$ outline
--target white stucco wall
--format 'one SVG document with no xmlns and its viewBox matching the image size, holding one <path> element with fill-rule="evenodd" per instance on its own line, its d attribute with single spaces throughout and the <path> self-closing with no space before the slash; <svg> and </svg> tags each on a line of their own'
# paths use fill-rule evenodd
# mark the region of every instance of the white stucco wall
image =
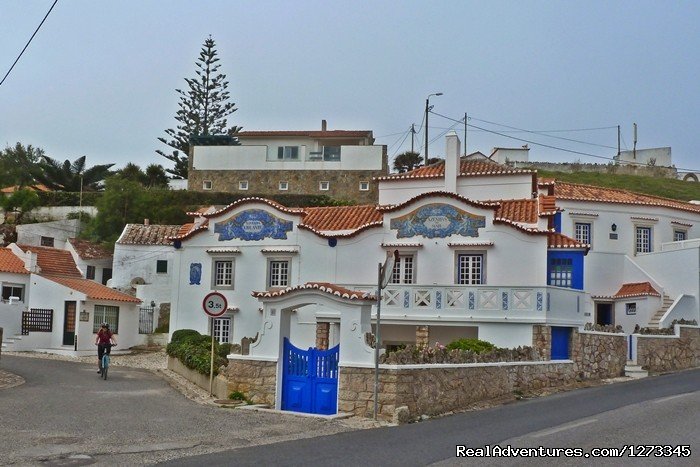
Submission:
<svg viewBox="0 0 700 467">
<path fill-rule="evenodd" d="M 479 331 L 478 339 L 487 341 L 499 347 L 510 348 L 521 346 L 532 346 L 532 325 L 528 324 L 516 324 L 494 323 L 492 324 L 480 324 Z"/>
<path fill-rule="evenodd" d="M 17 243 L 34 246 L 41 246 L 41 237 L 48 237 L 54 239 L 54 248 L 64 249 L 67 239 L 72 238 L 77 236 L 79 232 L 79 223 L 77 219 L 63 220 L 16 225 L 17 237 Z"/>
<path fill-rule="evenodd" d="M 523 148 L 494 148 L 492 155 L 490 156 L 491 160 L 501 164 L 505 164 L 508 162 L 528 162 L 529 158 L 529 149 Z"/>
<path fill-rule="evenodd" d="M 636 153 L 632 151 L 621 151 L 619 158 L 620 162 L 636 163 L 645 165 L 650 163 L 651 160 L 654 159 L 654 165 L 661 167 L 670 167 L 672 164 L 672 154 L 671 147 L 662 147 L 660 148 L 638 149 L 637 148 Z"/>
<path fill-rule="evenodd" d="M 24 289 L 24 294 L 21 301 L 11 303 L 0 300 L 0 327 L 4 327 L 4 337 L 10 337 L 21 331 L 21 314 L 27 307 L 27 302 L 30 292 L 30 274 L 19 274 L 0 272 L 0 286 L 10 285 L 17 286 L 22 286 Z"/>
<path fill-rule="evenodd" d="M 113 275 L 110 287 L 124 287 L 129 286 L 134 278 L 140 277 L 149 285 L 170 287 L 171 281 L 171 273 L 173 265 L 173 247 L 168 245 L 137 245 L 116 243 L 115 247 L 112 267 Z M 157 260 L 168 260 L 168 273 L 156 273 Z"/>
<path fill-rule="evenodd" d="M 661 251 L 645 254 L 641 254 L 635 257 L 635 262 L 657 280 L 663 287 L 666 294 L 674 299 L 683 294 L 687 294 L 700 297 L 700 247 L 690 245 L 684 248 L 670 251 Z"/>
<path fill-rule="evenodd" d="M 649 296 L 647 297 L 644 296 L 640 297 L 633 297 L 623 300 L 619 300 L 614 304 L 615 314 L 615 325 L 621 325 L 625 333 L 632 333 L 637 323 L 641 327 L 649 326 L 649 322 L 653 316 L 661 306 L 661 300 L 657 297 Z M 630 315 L 626 314 L 627 303 L 636 303 L 636 314 Z"/>
</svg>

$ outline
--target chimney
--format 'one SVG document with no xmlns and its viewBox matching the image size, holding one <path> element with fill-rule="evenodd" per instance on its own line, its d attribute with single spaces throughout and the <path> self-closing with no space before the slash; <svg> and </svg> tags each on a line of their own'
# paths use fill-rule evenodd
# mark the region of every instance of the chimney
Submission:
<svg viewBox="0 0 700 467">
<path fill-rule="evenodd" d="M 28 250 L 25 254 L 24 262 L 24 266 L 26 270 L 32 273 L 39 273 L 38 262 L 38 255 L 35 253 Z"/>
<path fill-rule="evenodd" d="M 150 224 L 150 220 L 147 218 L 145 218 L 144 221 L 144 226 L 149 226 Z"/>
<path fill-rule="evenodd" d="M 327 121 L 324 119 L 322 119 L 321 126 L 321 131 L 327 131 Z"/>
<path fill-rule="evenodd" d="M 453 130 L 447 133 L 446 138 L 445 167 L 445 191 L 448 192 L 457 193 L 457 179 L 460 169 L 461 142 L 456 132 Z"/>
</svg>

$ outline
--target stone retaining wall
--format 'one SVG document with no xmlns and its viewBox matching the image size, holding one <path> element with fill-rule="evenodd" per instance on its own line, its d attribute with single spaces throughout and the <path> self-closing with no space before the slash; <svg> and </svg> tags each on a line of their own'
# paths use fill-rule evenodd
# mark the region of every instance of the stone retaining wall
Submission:
<svg viewBox="0 0 700 467">
<path fill-rule="evenodd" d="M 229 392 L 236 391 L 242 392 L 252 403 L 267 404 L 273 407 L 275 406 L 275 400 L 277 381 L 277 362 L 271 361 L 233 359 L 229 359 L 229 363 L 224 372 L 224 376 L 228 379 L 228 388 Z"/>
<path fill-rule="evenodd" d="M 637 364 L 651 372 L 662 372 L 696 367 L 700 366 L 700 327 L 678 326 L 678 332 L 676 336 L 657 336 L 637 335 Z"/>
<path fill-rule="evenodd" d="M 578 331 L 574 328 L 571 339 L 571 357 L 574 362 L 577 377 L 582 380 L 611 378 L 625 375 L 624 370 L 627 360 L 627 340 L 626 335 L 618 333 L 607 333 L 592 331 Z"/>
<path fill-rule="evenodd" d="M 168 355 L 167 364 L 168 369 L 177 373 L 206 391 L 209 391 L 209 375 L 204 375 L 195 370 L 188 368 L 176 358 L 169 356 Z M 212 392 L 218 399 L 227 399 L 229 393 L 226 378 L 220 375 L 214 376 L 212 387 Z"/>
</svg>

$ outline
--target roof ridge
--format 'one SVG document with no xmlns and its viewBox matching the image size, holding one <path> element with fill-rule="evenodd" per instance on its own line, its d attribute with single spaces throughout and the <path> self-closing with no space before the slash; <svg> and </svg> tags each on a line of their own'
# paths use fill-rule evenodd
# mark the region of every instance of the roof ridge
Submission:
<svg viewBox="0 0 700 467">
<path fill-rule="evenodd" d="M 613 191 L 623 193 L 627 193 L 637 195 L 644 196 L 661 200 L 669 201 L 679 203 L 687 204 L 691 206 L 696 206 L 691 203 L 687 201 L 655 195 L 645 193 L 636 191 L 629 190 L 621 188 L 607 187 L 603 186 L 586 184 L 563 181 L 555 180 L 555 188 L 557 184 L 563 184 L 583 187 L 587 187 L 600 189 Z M 556 194 L 553 196 L 557 196 Z"/>
</svg>

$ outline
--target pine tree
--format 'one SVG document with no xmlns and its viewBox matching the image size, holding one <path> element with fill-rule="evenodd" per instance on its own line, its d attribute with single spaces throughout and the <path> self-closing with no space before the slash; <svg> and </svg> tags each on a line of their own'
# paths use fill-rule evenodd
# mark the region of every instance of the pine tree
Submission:
<svg viewBox="0 0 700 467">
<path fill-rule="evenodd" d="M 240 131 L 241 127 L 235 126 L 228 127 L 226 117 L 236 111 L 235 104 L 229 101 L 228 82 L 225 74 L 219 72 L 220 64 L 214 41 L 210 36 L 204 43 L 195 64 L 197 68 L 195 78 L 185 78 L 188 90 L 175 89 L 179 96 L 179 109 L 176 113 L 175 118 L 179 123 L 175 129 L 168 129 L 164 131 L 171 140 L 159 136 L 158 140 L 174 149 L 171 155 L 159 150 L 155 151 L 160 155 L 173 162 L 176 167 L 165 170 L 176 178 L 187 178 L 188 166 L 189 142 L 191 136 L 222 135 L 234 136 Z M 229 144 L 239 144 L 235 137 Z"/>
</svg>

